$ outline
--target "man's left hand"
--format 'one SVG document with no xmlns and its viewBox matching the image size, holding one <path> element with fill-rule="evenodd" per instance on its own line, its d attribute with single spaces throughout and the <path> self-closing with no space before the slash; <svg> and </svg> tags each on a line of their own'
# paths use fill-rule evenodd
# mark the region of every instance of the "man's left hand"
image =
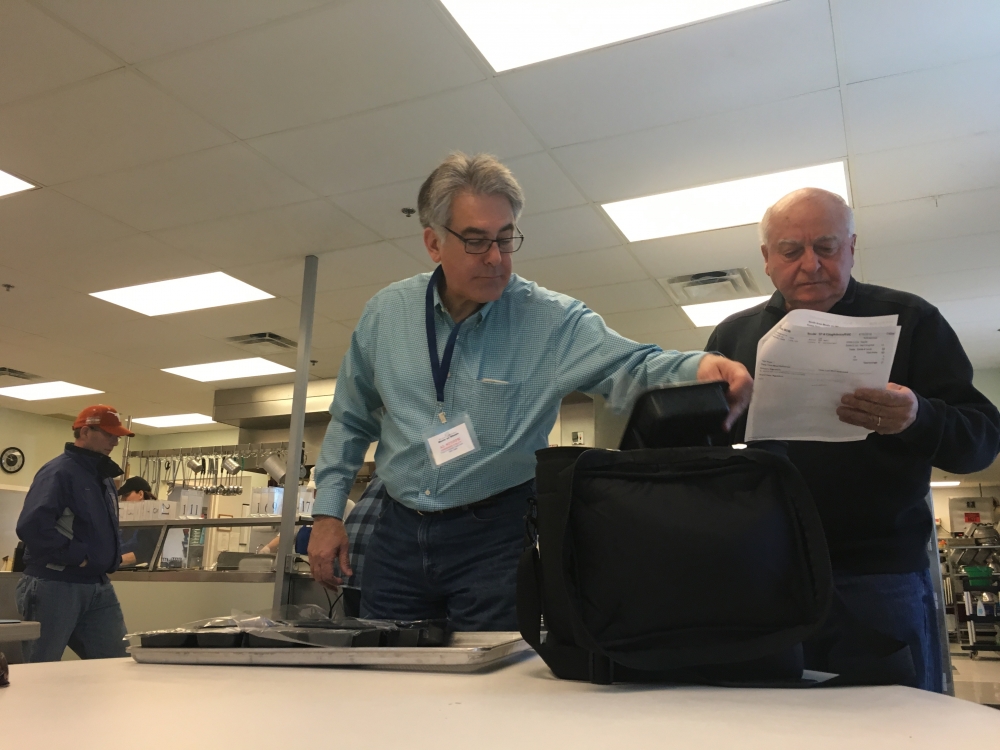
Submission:
<svg viewBox="0 0 1000 750">
<path fill-rule="evenodd" d="M 702 381 L 722 380 L 728 383 L 727 400 L 729 404 L 730 412 L 723 425 L 724 430 L 728 432 L 739 417 L 746 411 L 751 398 L 753 387 L 753 379 L 747 370 L 742 364 L 718 355 L 707 354 L 701 359 L 697 372 L 697 380 Z"/>
<path fill-rule="evenodd" d="M 858 389 L 852 394 L 845 394 L 841 400 L 841 405 L 837 410 L 838 417 L 843 422 L 869 429 L 884 435 L 898 434 L 911 425 L 916 419 L 918 411 L 918 400 L 916 395 L 911 389 L 890 382 L 884 390 L 865 388 Z"/>
</svg>

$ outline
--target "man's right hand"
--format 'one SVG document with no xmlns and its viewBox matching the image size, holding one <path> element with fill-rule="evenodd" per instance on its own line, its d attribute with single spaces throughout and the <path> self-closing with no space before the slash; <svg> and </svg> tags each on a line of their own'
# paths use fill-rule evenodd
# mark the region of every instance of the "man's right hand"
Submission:
<svg viewBox="0 0 1000 750">
<path fill-rule="evenodd" d="M 315 516 L 307 552 L 309 557 L 311 574 L 316 581 L 325 587 L 335 589 L 342 585 L 343 580 L 335 575 L 333 562 L 338 559 L 341 572 L 346 576 L 354 575 L 350 567 L 349 556 L 348 536 L 342 520 L 328 516 Z"/>
</svg>

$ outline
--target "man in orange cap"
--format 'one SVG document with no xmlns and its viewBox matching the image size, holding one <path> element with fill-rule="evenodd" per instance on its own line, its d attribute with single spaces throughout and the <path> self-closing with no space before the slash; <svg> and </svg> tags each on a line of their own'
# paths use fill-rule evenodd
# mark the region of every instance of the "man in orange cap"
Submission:
<svg viewBox="0 0 1000 750">
<path fill-rule="evenodd" d="M 126 656 L 123 639 L 126 629 L 119 602 L 107 575 L 117 569 L 122 559 L 117 510 L 118 497 L 113 479 L 124 472 L 109 456 L 123 435 L 133 435 L 122 424 L 117 412 L 112 406 L 98 405 L 85 408 L 73 423 L 74 442 L 66 444 L 64 453 L 45 464 L 35 475 L 17 524 L 17 534 L 25 544 L 25 571 L 16 588 L 16 603 L 23 618 L 41 622 L 40 639 L 22 644 L 25 658 L 28 662 L 59 661 L 67 645 L 83 659 Z"/>
</svg>

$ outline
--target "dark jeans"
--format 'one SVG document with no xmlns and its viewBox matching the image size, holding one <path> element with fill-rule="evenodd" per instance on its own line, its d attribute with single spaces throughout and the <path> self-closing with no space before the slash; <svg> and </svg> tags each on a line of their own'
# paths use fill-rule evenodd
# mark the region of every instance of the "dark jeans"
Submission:
<svg viewBox="0 0 1000 750">
<path fill-rule="evenodd" d="M 462 631 L 516 631 L 516 574 L 519 555 L 524 546 L 527 499 L 535 493 L 531 483 L 510 491 L 501 499 L 485 507 L 439 514 L 422 515 L 392 500 L 385 501 L 367 548 L 361 583 L 361 615 L 367 618 L 411 620 L 447 618 L 452 629 Z"/>
<path fill-rule="evenodd" d="M 123 657 L 127 656 L 123 639 L 126 629 L 121 609 L 113 587 L 110 583 L 74 583 L 42 579 L 24 574 L 16 587 L 15 597 L 18 610 L 23 618 L 40 622 L 41 632 L 39 640 L 22 642 L 22 651 L 26 662 L 47 662 L 60 660 L 66 647 L 70 648 L 82 659 Z"/>
<path fill-rule="evenodd" d="M 835 587 L 846 607 L 856 619 L 874 629 L 909 645 L 917 677 L 917 688 L 940 693 L 943 689 L 943 670 L 934 597 L 929 570 L 919 572 L 900 574 L 854 574 L 834 572 Z M 815 644 L 805 643 L 805 664 L 807 668 L 826 671 L 826 652 Z"/>
</svg>

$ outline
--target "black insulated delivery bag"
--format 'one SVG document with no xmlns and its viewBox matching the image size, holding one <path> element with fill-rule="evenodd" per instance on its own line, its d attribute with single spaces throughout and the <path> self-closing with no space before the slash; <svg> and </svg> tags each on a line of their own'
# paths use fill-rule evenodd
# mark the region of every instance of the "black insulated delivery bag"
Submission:
<svg viewBox="0 0 1000 750">
<path fill-rule="evenodd" d="M 606 684 L 617 681 L 666 681 L 741 684 L 801 684 L 803 665 L 801 643 L 819 628 L 830 605 L 832 584 L 829 557 L 820 520 L 803 478 L 779 449 L 693 446 L 623 450 L 551 448 L 537 452 L 535 509 L 529 517 L 538 541 L 522 554 L 518 572 L 518 619 L 520 631 L 558 677 Z M 712 442 L 702 434 L 691 437 L 692 442 Z M 683 388 L 669 397 L 682 400 Z"/>
</svg>

